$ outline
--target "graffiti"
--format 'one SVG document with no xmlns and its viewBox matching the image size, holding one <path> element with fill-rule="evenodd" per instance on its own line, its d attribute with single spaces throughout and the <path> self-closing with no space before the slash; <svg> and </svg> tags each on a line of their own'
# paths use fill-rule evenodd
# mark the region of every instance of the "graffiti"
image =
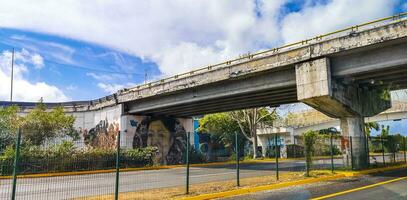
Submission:
<svg viewBox="0 0 407 200">
<path fill-rule="evenodd" d="M 178 120 L 171 118 L 167 118 L 163 117 L 159 118 L 145 117 L 137 126 L 133 140 L 133 148 L 141 148 L 149 146 L 157 147 L 158 152 L 155 158 L 155 163 L 168 164 L 181 164 L 183 161 L 183 155 L 185 151 L 186 145 L 186 134 L 185 130 Z"/>
<path fill-rule="evenodd" d="M 93 128 L 89 129 L 89 131 L 86 129 L 80 129 L 79 131 L 84 139 L 85 144 L 90 147 L 107 148 L 115 148 L 116 146 L 116 139 L 117 135 L 119 132 L 119 124 L 114 122 L 109 124 L 108 120 L 106 119 L 107 120 L 102 120 Z"/>
</svg>

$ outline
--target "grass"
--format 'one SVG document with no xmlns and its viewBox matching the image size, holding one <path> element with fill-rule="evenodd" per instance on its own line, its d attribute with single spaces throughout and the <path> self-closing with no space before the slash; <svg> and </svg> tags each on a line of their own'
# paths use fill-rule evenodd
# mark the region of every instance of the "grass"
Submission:
<svg viewBox="0 0 407 200">
<path fill-rule="evenodd" d="M 190 186 L 190 191 L 189 195 L 185 195 L 185 186 L 172 187 L 166 188 L 144 190 L 135 192 L 120 193 L 119 199 L 124 200 L 140 199 L 141 200 L 157 200 L 176 199 L 186 197 L 199 195 L 204 194 L 220 192 L 232 190 L 238 188 L 236 185 L 236 180 L 230 180 L 226 181 L 214 182 L 208 183 L 194 184 Z M 240 180 L 241 188 L 248 188 L 265 185 L 276 184 L 274 183 L 293 181 L 306 179 L 311 178 L 327 176 L 332 175 L 332 173 L 326 170 L 316 170 L 311 172 L 310 177 L 305 177 L 303 172 L 291 172 L 281 173 L 279 181 L 277 181 L 275 175 L 271 176 L 267 176 L 244 178 Z M 115 197 L 112 195 L 104 195 L 102 196 L 96 196 L 85 198 L 81 198 L 79 199 L 94 200 L 98 199 L 106 200 L 110 200 Z"/>
</svg>

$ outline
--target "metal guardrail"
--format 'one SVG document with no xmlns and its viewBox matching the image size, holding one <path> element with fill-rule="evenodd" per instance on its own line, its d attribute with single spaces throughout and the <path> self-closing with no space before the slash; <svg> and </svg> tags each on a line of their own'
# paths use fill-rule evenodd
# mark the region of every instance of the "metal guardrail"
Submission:
<svg viewBox="0 0 407 200">
<path fill-rule="evenodd" d="M 407 16 L 407 12 L 403 12 L 405 13 L 400 13 L 392 16 L 379 19 L 361 24 L 342 29 L 325 34 L 317 36 L 313 38 L 304 40 L 297 42 L 288 44 L 275 48 L 263 51 L 258 52 L 253 54 L 248 53 L 247 55 L 220 63 L 201 68 L 191 71 L 185 73 L 179 74 L 169 77 L 155 81 L 143 84 L 134 87 L 128 88 L 124 88 L 117 93 L 124 93 L 130 91 L 137 90 L 150 87 L 155 84 L 159 84 L 167 82 L 171 80 L 179 80 L 177 79 L 188 77 L 194 74 L 199 73 L 205 71 L 213 70 L 216 68 L 221 68 L 223 67 L 241 63 L 243 61 L 255 59 L 255 58 L 264 56 L 264 54 L 272 52 L 275 53 L 285 49 L 299 45 L 307 44 L 312 41 L 319 41 L 329 36 L 335 35 L 339 33 L 342 33 L 346 31 L 353 31 L 357 30 L 362 27 L 364 27 L 386 21 L 390 20 L 393 21 L 398 20 L 402 18 Z"/>
</svg>

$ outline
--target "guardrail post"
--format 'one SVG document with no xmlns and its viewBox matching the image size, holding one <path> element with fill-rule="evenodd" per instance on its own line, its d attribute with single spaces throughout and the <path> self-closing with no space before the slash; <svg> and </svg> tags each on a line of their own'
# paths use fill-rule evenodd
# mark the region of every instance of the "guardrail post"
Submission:
<svg viewBox="0 0 407 200">
<path fill-rule="evenodd" d="M 238 138 L 238 134 L 239 133 L 235 132 L 235 141 L 236 157 L 236 168 L 237 186 L 240 187 L 240 158 L 239 151 Z"/>
<path fill-rule="evenodd" d="M 279 154 L 279 147 L 277 142 L 278 138 L 278 134 L 275 134 L 275 151 L 276 167 L 276 179 L 279 180 L 279 158 L 278 160 Z"/>
<path fill-rule="evenodd" d="M 186 194 L 189 194 L 189 173 L 190 171 L 189 166 L 190 168 L 189 163 L 189 156 L 190 136 L 190 132 L 188 132 L 187 135 L 186 152 Z"/>
<path fill-rule="evenodd" d="M 407 164 L 406 148 L 406 138 L 407 136 L 405 136 L 404 138 L 403 136 L 404 150 L 404 159 Z"/>
<path fill-rule="evenodd" d="M 385 159 L 385 155 L 384 144 L 382 136 L 380 136 L 380 138 L 382 150 L 383 165 L 385 166 L 386 164 Z"/>
<path fill-rule="evenodd" d="M 352 136 L 350 136 L 350 149 L 351 153 L 350 151 L 351 155 L 351 169 L 353 170 L 354 169 L 354 165 L 353 152 L 353 147 Z"/>
<path fill-rule="evenodd" d="M 333 144 L 333 134 L 331 131 L 330 138 L 330 148 L 331 152 L 330 150 L 331 156 L 331 171 L 333 174 L 334 170 L 334 159 Z"/>
<path fill-rule="evenodd" d="M 115 189 L 115 200 L 118 200 L 119 198 L 119 182 L 120 166 L 120 134 L 121 136 L 120 130 L 117 135 L 117 144 L 116 161 L 116 172 Z"/>
<path fill-rule="evenodd" d="M 16 145 L 16 149 L 14 161 L 13 176 L 12 194 L 11 199 L 14 200 L 15 200 L 16 192 L 17 179 L 18 171 L 19 160 L 20 152 L 21 134 L 21 129 L 18 129 Z"/>
</svg>

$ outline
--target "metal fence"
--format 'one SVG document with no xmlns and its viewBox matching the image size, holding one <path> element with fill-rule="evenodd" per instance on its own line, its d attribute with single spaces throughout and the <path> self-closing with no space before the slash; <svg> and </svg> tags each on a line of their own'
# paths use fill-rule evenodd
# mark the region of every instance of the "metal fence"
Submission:
<svg viewBox="0 0 407 200">
<path fill-rule="evenodd" d="M 383 166 L 406 162 L 406 137 L 401 136 L 373 137 L 346 137 L 331 134 L 319 135 L 315 140 L 309 154 L 305 145 L 303 136 L 297 136 L 288 139 L 278 134 L 271 134 L 255 149 L 247 142 L 241 143 L 241 135 L 236 134 L 231 146 L 226 147 L 214 146 L 208 147 L 204 150 L 191 145 L 190 133 L 176 136 L 175 139 L 169 139 L 173 145 L 169 146 L 162 145 L 158 149 L 145 146 L 133 149 L 122 148 L 129 145 L 121 142 L 119 133 L 111 145 L 96 148 L 85 142 L 66 143 L 61 141 L 54 143 L 49 143 L 40 147 L 24 143 L 19 132 L 15 145 L 0 153 L 0 199 L 165 199 L 182 196 L 186 194 L 195 195 L 212 191 L 222 191 L 232 189 L 238 186 L 248 186 L 270 184 L 282 181 L 293 180 L 303 177 L 307 172 L 316 173 L 323 171 L 347 170 L 355 168 L 355 163 L 365 159 L 370 167 Z M 353 156 L 363 148 L 369 149 L 364 158 Z M 306 154 L 311 155 L 312 165 L 307 165 Z M 259 157 L 253 160 L 255 150 Z M 158 145 L 151 141 L 151 145 Z"/>
</svg>

